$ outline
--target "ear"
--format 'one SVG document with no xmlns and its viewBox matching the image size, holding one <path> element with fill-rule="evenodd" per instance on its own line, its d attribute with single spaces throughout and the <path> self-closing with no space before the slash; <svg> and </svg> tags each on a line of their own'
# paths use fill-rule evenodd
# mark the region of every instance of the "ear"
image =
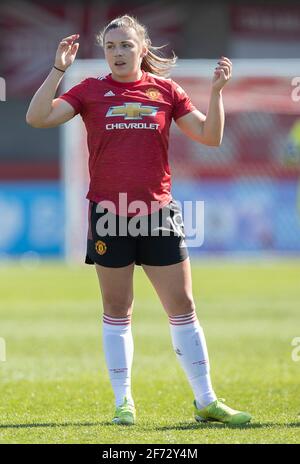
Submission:
<svg viewBox="0 0 300 464">
<path fill-rule="evenodd" d="M 143 58 L 147 55 L 148 51 L 147 47 L 145 46 L 143 46 L 141 56 Z"/>
</svg>

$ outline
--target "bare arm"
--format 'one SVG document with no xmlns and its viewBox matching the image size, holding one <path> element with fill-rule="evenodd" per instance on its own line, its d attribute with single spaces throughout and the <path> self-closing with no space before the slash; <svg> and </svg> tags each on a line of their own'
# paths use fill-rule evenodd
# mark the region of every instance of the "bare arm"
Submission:
<svg viewBox="0 0 300 464">
<path fill-rule="evenodd" d="M 222 89 L 231 77 L 232 64 L 228 58 L 223 57 L 215 71 L 212 86 L 208 110 L 206 116 L 198 110 L 192 112 L 176 120 L 176 123 L 181 130 L 191 139 L 210 146 L 219 146 L 222 141 L 225 119 L 224 109 L 222 95 Z"/>
<path fill-rule="evenodd" d="M 73 106 L 63 100 L 58 98 L 54 98 L 59 84 L 64 74 L 63 72 L 72 64 L 76 56 L 79 47 L 78 43 L 72 43 L 80 36 L 76 34 L 63 39 L 60 43 L 57 50 L 55 60 L 55 66 L 61 70 L 52 69 L 46 79 L 31 100 L 26 116 L 27 123 L 33 127 L 40 128 L 54 127 L 67 121 L 74 117 L 75 112 Z"/>
</svg>

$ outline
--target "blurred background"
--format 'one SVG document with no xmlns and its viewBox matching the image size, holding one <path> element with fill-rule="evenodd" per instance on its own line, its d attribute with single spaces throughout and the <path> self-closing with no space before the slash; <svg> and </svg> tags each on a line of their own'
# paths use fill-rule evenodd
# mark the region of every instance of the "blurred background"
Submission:
<svg viewBox="0 0 300 464">
<path fill-rule="evenodd" d="M 224 92 L 226 127 L 221 148 L 210 148 L 195 144 L 173 129 L 170 150 L 170 159 L 174 176 L 173 191 L 175 198 L 182 200 L 205 199 L 205 243 L 196 253 L 263 253 L 300 255 L 300 104 L 292 95 L 292 79 L 299 63 L 300 5 L 294 2 L 245 2 L 134 1 L 53 1 L 49 3 L 38 1 L 4 1 L 0 5 L 0 76 L 6 80 L 6 96 L 2 94 L 0 104 L 0 261 L 9 257 L 62 258 L 65 251 L 64 236 L 65 232 L 62 129 L 34 129 L 25 124 L 25 115 L 31 98 L 50 70 L 58 43 L 64 37 L 74 33 L 80 33 L 79 59 L 103 59 L 103 52 L 96 44 L 95 35 L 107 22 L 116 16 L 127 13 L 137 16 L 148 28 L 153 44 L 157 46 L 167 44 L 166 54 L 173 50 L 181 60 L 214 60 L 225 54 L 232 60 L 238 71 Z M 183 86 L 199 109 L 205 113 L 209 91 L 209 79 L 206 69 L 202 77 L 188 72 L 175 79 Z M 266 73 L 259 72 L 264 64 Z M 284 66 L 282 59 L 289 59 Z M 197 61 L 197 70 L 202 62 Z"/>
</svg>

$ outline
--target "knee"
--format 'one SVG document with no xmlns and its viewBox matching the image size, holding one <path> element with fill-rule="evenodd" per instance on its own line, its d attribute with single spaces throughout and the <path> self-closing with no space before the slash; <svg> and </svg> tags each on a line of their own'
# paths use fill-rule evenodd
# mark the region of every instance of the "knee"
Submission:
<svg viewBox="0 0 300 464">
<path fill-rule="evenodd" d="M 186 295 L 181 295 L 174 299 L 174 300 L 166 309 L 169 316 L 177 316 L 191 313 L 196 310 L 196 308 L 194 300 L 192 296 Z"/>
<path fill-rule="evenodd" d="M 132 315 L 133 305 L 133 299 L 131 298 L 123 299 L 125 298 L 119 298 L 115 296 L 111 297 L 107 297 L 102 299 L 104 313 L 109 316 L 119 318 L 127 317 Z"/>
<path fill-rule="evenodd" d="M 196 308 L 193 298 L 187 297 L 185 297 L 181 302 L 181 306 L 177 306 L 179 312 L 181 307 L 183 311 L 182 315 L 183 314 L 188 314 L 193 312 Z"/>
</svg>

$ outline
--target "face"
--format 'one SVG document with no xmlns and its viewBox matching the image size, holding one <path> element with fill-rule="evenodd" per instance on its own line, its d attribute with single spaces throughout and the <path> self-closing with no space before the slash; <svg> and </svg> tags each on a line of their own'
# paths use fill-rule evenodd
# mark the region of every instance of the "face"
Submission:
<svg viewBox="0 0 300 464">
<path fill-rule="evenodd" d="M 122 29 L 124 28 L 117 28 L 108 31 L 105 35 L 104 42 L 104 51 L 106 59 L 112 72 L 112 78 L 118 81 L 128 82 L 138 80 L 141 76 L 141 62 L 143 57 L 147 51 L 146 47 L 142 43 L 134 29 L 130 28 Z"/>
</svg>

